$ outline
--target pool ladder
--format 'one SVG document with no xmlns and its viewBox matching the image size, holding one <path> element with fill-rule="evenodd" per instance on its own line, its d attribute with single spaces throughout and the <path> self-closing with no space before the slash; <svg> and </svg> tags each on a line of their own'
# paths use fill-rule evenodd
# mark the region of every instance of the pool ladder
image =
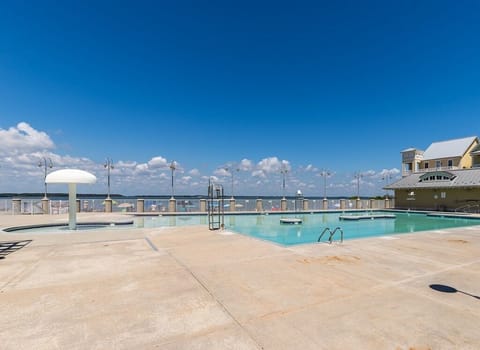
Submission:
<svg viewBox="0 0 480 350">
<path fill-rule="evenodd" d="M 320 242 L 322 238 L 325 233 L 329 232 L 330 236 L 329 237 L 329 243 L 331 244 L 333 240 L 333 238 L 336 232 L 339 231 L 340 233 L 340 242 L 343 243 L 344 232 L 343 231 L 340 227 L 336 227 L 333 231 L 328 227 L 326 227 L 320 235 L 317 241 L 318 242 Z"/>
</svg>

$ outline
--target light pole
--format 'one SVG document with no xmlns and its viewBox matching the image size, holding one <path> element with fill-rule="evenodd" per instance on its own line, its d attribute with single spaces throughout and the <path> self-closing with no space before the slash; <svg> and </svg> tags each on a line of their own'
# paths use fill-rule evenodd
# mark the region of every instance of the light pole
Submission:
<svg viewBox="0 0 480 350">
<path fill-rule="evenodd" d="M 44 157 L 39 161 L 38 166 L 39 167 L 44 167 L 44 199 L 47 199 L 47 187 L 46 178 L 48 170 L 48 168 L 53 168 L 53 163 L 51 159 L 52 158 L 48 158 Z"/>
<path fill-rule="evenodd" d="M 384 179 L 386 183 L 386 187 L 387 187 L 389 183 L 392 178 L 391 174 L 389 173 L 385 174 L 382 178 L 383 181 Z M 388 189 L 384 190 L 386 191 L 386 198 L 388 198 Z"/>
<path fill-rule="evenodd" d="M 174 161 L 172 161 L 169 167 L 171 170 L 171 189 L 172 195 L 171 199 L 174 199 L 174 172 L 176 169 L 176 162 Z"/>
<path fill-rule="evenodd" d="M 110 199 L 110 174 L 112 169 L 114 168 L 112 160 L 109 158 L 107 158 L 103 167 L 107 169 L 107 199 Z"/>
<path fill-rule="evenodd" d="M 239 172 L 240 169 L 233 166 L 231 167 L 226 167 L 223 169 L 227 172 L 230 172 L 231 176 L 231 192 L 232 196 L 231 199 L 234 199 L 234 171 Z"/>
<path fill-rule="evenodd" d="M 360 198 L 359 196 L 360 186 L 360 179 L 364 176 L 359 172 L 357 172 L 354 177 L 356 178 L 357 182 L 357 200 L 361 199 Z"/>
<path fill-rule="evenodd" d="M 285 178 L 288 171 L 285 167 L 283 167 L 280 172 L 281 172 L 283 180 L 282 183 L 283 195 L 283 199 L 285 199 Z"/>
<path fill-rule="evenodd" d="M 324 170 L 319 174 L 323 177 L 324 181 L 324 200 L 328 199 L 327 198 L 326 191 L 326 187 L 327 177 L 331 175 L 331 173 L 326 170 Z"/>
</svg>

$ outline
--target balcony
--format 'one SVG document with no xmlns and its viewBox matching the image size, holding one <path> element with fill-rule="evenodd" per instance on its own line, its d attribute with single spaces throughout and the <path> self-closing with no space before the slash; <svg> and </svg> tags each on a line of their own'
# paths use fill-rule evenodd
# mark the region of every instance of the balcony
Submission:
<svg viewBox="0 0 480 350">
<path fill-rule="evenodd" d="M 426 172 L 443 171 L 456 170 L 461 169 L 457 166 L 446 166 L 442 167 L 436 167 L 424 169 L 421 169 L 417 172 Z"/>
<path fill-rule="evenodd" d="M 446 166 L 444 167 L 435 167 L 423 169 L 417 169 L 416 171 L 410 170 L 403 170 L 402 172 L 402 176 L 408 176 L 414 173 L 434 172 L 439 171 L 443 171 L 456 170 L 461 169 L 457 166 Z M 472 166 L 473 167 L 480 167 L 480 163 L 477 164 Z"/>
</svg>

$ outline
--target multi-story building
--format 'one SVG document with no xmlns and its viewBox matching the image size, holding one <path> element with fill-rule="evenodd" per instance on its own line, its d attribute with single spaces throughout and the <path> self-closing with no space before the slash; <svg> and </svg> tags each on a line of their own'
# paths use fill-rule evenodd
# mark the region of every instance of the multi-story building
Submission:
<svg viewBox="0 0 480 350">
<path fill-rule="evenodd" d="M 395 192 L 395 208 L 401 208 L 428 210 L 442 210 L 451 211 L 455 210 L 474 211 L 480 211 L 480 142 L 477 136 L 432 143 L 425 151 L 412 148 L 402 151 L 402 179 L 385 188 Z"/>
</svg>

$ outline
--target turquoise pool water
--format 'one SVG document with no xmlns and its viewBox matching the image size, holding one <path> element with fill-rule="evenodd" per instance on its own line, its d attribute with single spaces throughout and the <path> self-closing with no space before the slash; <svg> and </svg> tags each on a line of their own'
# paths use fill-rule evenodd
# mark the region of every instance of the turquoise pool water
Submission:
<svg viewBox="0 0 480 350">
<path fill-rule="evenodd" d="M 291 245 L 317 242 L 319 236 L 326 227 L 334 230 L 338 226 L 344 231 L 344 240 L 372 237 L 432 230 L 438 230 L 457 227 L 480 225 L 480 219 L 435 217 L 420 213 L 390 212 L 374 212 L 375 215 L 395 215 L 396 218 L 351 220 L 340 220 L 339 215 L 369 215 L 365 212 L 347 213 L 325 213 L 280 215 L 276 214 L 264 215 L 231 215 L 225 216 L 225 228 L 231 231 L 284 245 Z M 157 227 L 166 226 L 203 225 L 208 224 L 206 216 L 186 216 L 182 217 L 165 216 L 163 217 L 145 218 L 140 221 L 136 220 L 136 227 Z M 288 217 L 302 219 L 302 225 L 281 224 L 279 219 Z M 328 233 L 321 241 L 328 241 Z M 335 240 L 341 238 L 337 233 Z"/>
<path fill-rule="evenodd" d="M 344 240 L 372 237 L 432 230 L 438 230 L 457 227 L 480 225 L 480 220 L 476 219 L 437 217 L 429 216 L 425 214 L 394 212 L 375 212 L 375 214 L 394 214 L 396 218 L 351 220 L 340 220 L 338 216 L 346 214 L 336 213 L 322 213 L 299 215 L 253 215 L 225 217 L 225 222 L 227 229 L 261 239 L 267 240 L 284 245 L 290 245 L 317 242 L 319 236 L 326 227 L 334 230 L 338 226 L 344 231 Z M 303 220 L 302 225 L 292 225 L 280 224 L 280 217 L 296 217 Z M 364 215 L 369 213 L 353 213 L 348 215 Z M 322 241 L 326 241 L 329 235 L 325 235 Z M 335 240 L 339 240 L 340 236 L 335 234 Z"/>
<path fill-rule="evenodd" d="M 226 215 L 224 223 L 227 230 L 284 245 L 292 245 L 317 242 L 319 236 L 326 227 L 334 230 L 338 226 L 344 231 L 344 240 L 408 233 L 431 230 L 439 230 L 456 227 L 480 225 L 480 219 L 465 218 L 435 217 L 419 213 L 393 212 L 374 212 L 375 215 L 388 214 L 394 214 L 396 218 L 352 220 L 340 220 L 340 215 L 364 215 L 369 213 L 363 212 L 349 213 L 328 213 L 298 214 L 282 215 L 278 214 L 262 215 Z M 149 228 L 196 225 L 208 225 L 207 215 L 193 215 L 191 216 L 170 216 L 136 217 L 133 225 L 108 226 L 101 229 L 107 230 L 113 230 L 139 228 Z M 44 227 L 35 229 L 24 230 L 25 233 L 67 233 L 72 232 L 64 227 Z M 288 217 L 293 218 L 301 218 L 302 225 L 281 224 L 279 219 Z M 328 233 L 321 241 L 328 241 Z M 334 240 L 338 240 L 340 236 L 336 235 Z"/>
</svg>

